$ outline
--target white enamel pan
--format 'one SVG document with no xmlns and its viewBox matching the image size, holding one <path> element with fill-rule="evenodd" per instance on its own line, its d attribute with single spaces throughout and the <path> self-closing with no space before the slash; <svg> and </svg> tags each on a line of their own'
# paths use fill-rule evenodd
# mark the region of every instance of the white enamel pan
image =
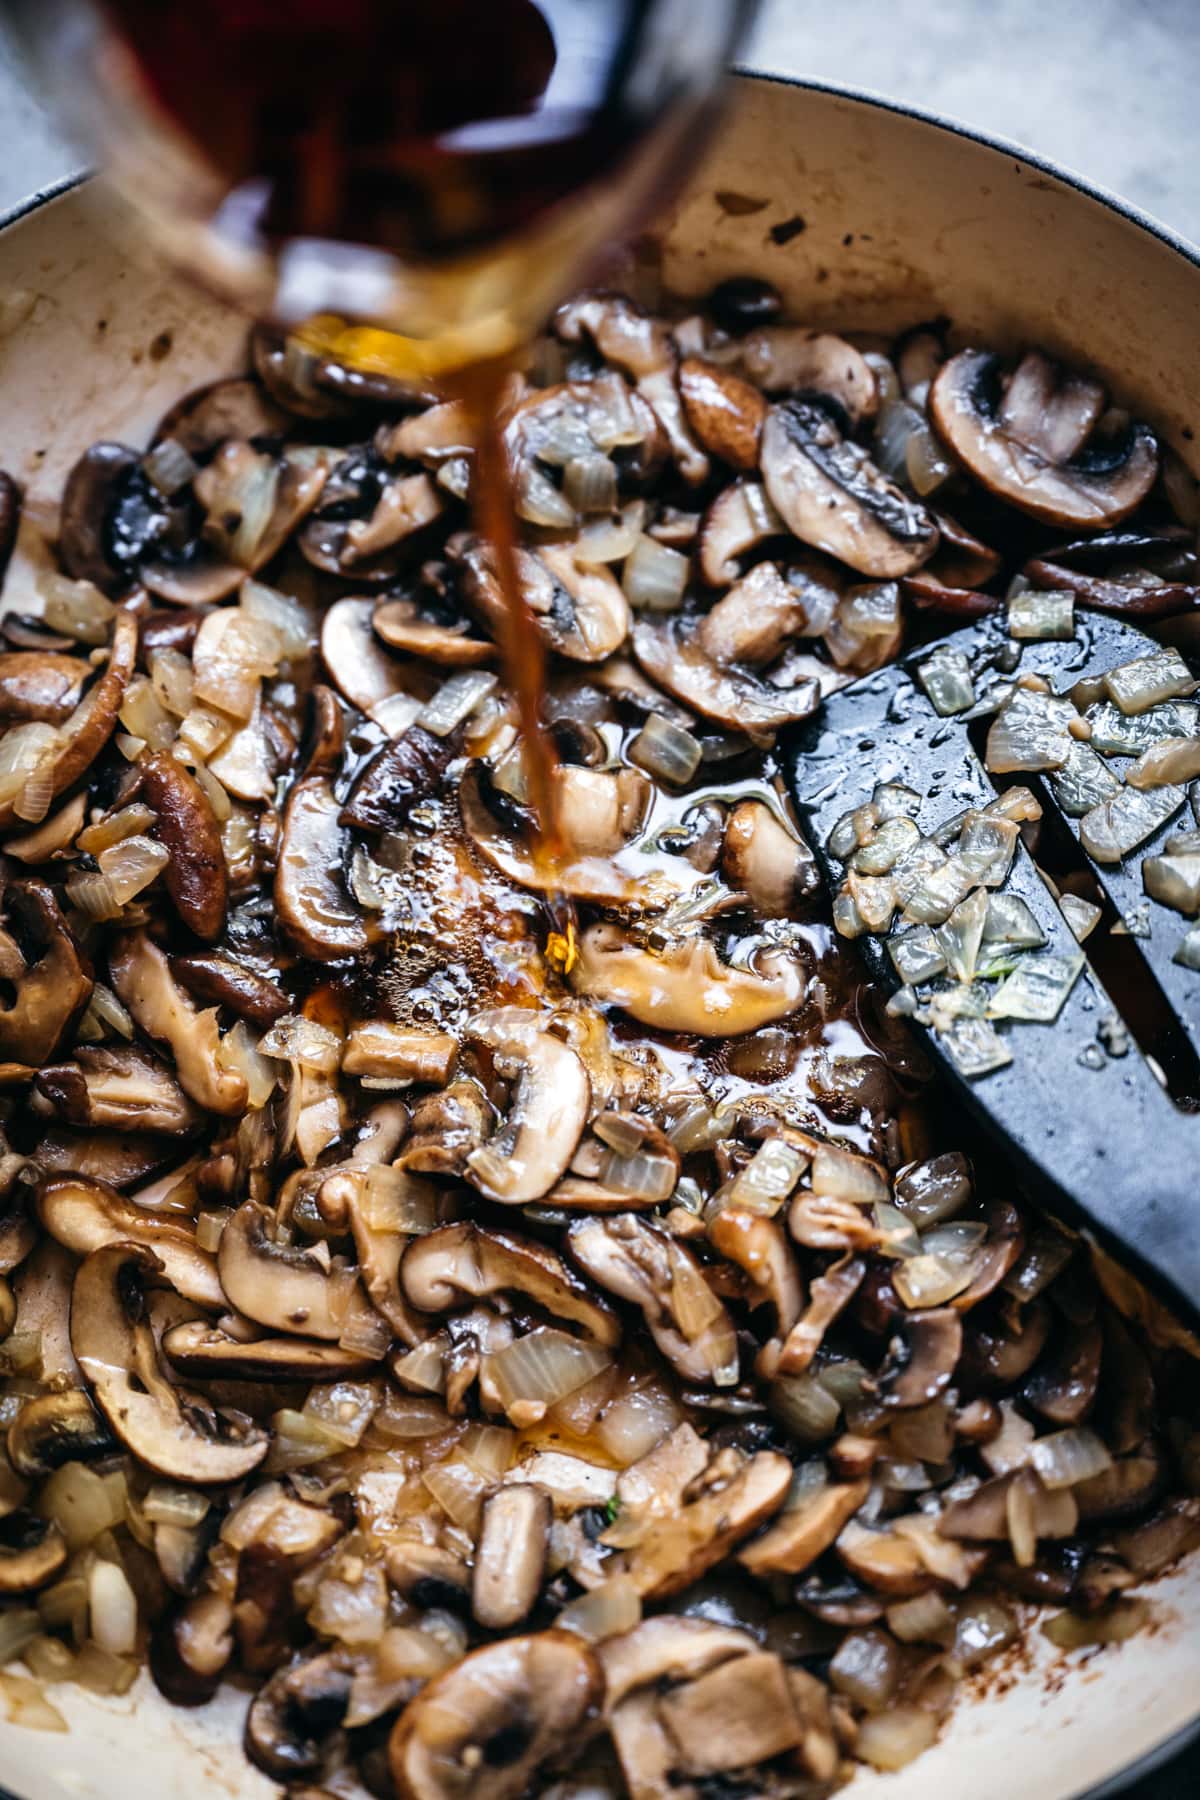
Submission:
<svg viewBox="0 0 1200 1800">
<path fill-rule="evenodd" d="M 742 76 L 715 147 L 665 230 L 667 284 L 697 294 L 733 272 L 764 275 L 781 287 L 795 316 L 817 325 L 892 330 L 947 314 L 959 339 L 1000 345 L 1037 344 L 1093 367 L 1124 402 L 1151 420 L 1200 476 L 1200 254 L 1129 209 L 1011 148 L 871 99 L 810 86 Z M 89 184 L 41 197 L 0 231 L 0 459 L 25 487 L 31 503 L 52 502 L 76 454 L 99 437 L 137 440 L 181 391 L 242 364 L 244 325 L 158 267 L 117 205 Z M 937 1748 L 895 1777 L 861 1773 L 848 1791 L 854 1800 L 1101 1800 L 1179 1749 L 1200 1722 L 1200 1556 L 1155 1589 L 1159 1629 L 1102 1654 L 1058 1660 L 1041 1640 L 960 1704 Z M 176 1795 L 267 1797 L 278 1789 L 244 1760 L 239 1742 L 246 1695 L 229 1690 L 195 1713 L 170 1708 L 144 1679 L 123 1699 L 99 1699 L 70 1688 L 53 1692 L 71 1732 L 53 1737 L 0 1723 L 0 1785 L 25 1800 L 129 1800 Z M 20 605 L 21 570 L 12 570 L 4 602 Z"/>
</svg>

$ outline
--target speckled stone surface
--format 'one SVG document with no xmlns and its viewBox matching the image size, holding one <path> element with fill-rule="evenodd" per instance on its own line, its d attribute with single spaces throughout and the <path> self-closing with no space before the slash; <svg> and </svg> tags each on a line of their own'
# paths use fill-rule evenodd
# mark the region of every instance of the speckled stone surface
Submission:
<svg viewBox="0 0 1200 1800">
<path fill-rule="evenodd" d="M 1131 201 L 1195 243 L 1200 241 L 1200 159 L 1197 155 L 1197 75 L 1200 70 L 1200 0 L 765 0 L 744 60 L 747 65 L 869 90 L 1014 140 Z M 80 156 L 65 144 L 26 86 L 0 21 L 0 215 L 79 168 Z M 1126 1790 L 1129 1800 L 1196 1800 L 1200 1793 L 1200 1749 L 1195 1749 Z"/>
</svg>

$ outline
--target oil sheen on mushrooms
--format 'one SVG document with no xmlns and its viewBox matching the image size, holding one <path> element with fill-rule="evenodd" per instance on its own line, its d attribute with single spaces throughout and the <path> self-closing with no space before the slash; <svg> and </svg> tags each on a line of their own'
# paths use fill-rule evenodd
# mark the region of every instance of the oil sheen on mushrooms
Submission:
<svg viewBox="0 0 1200 1800">
<path fill-rule="evenodd" d="M 1200 1427 L 1183 1337 L 1132 1318 L 1131 1289 L 951 1140 L 906 1027 L 862 985 L 851 937 L 915 837 L 899 786 L 843 829 L 853 904 L 831 913 L 777 773 L 776 744 L 832 690 L 1014 590 L 1035 630 L 1088 603 L 1158 617 L 1196 603 L 1195 495 L 1146 427 L 1115 411 L 1102 384 L 1031 349 L 1014 362 L 922 327 L 891 344 L 809 329 L 748 276 L 689 310 L 585 293 L 563 309 L 504 392 L 523 582 L 545 651 L 562 857 L 549 873 L 534 841 L 529 759 L 498 648 L 497 565 L 469 519 L 473 453 L 460 407 L 306 368 L 261 332 L 247 374 L 181 399 L 146 446 L 98 443 L 79 457 L 37 579 L 42 611 L 0 620 L 0 1696 L 64 1681 L 122 1694 L 145 1663 L 168 1701 L 203 1706 L 227 1680 L 244 1694 L 246 1756 L 288 1791 L 514 1800 L 544 1793 L 687 1800 L 722 1792 L 821 1800 L 864 1763 L 897 1769 L 935 1741 L 962 1680 L 1035 1618 L 1062 1650 L 1118 1641 L 1154 1615 L 1146 1583 L 1200 1541 Z M 1139 736 L 1130 788 L 1155 800 L 1200 772 L 1190 674 L 1164 654 L 1163 731 Z M 1147 876 L 1195 916 L 1200 862 L 1190 835 Z M 1032 812 L 984 821 L 1007 842 Z"/>
</svg>

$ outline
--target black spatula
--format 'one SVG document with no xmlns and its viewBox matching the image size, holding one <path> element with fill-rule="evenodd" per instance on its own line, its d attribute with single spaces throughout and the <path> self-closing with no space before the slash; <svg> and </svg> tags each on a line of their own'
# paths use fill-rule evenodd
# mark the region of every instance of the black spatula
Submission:
<svg viewBox="0 0 1200 1800">
<path fill-rule="evenodd" d="M 1168 823 L 1119 865 L 1095 864 L 1079 845 L 1078 822 L 1058 806 L 1049 781 L 1026 773 L 1012 778 L 1033 788 L 1046 814 L 1042 830 L 1068 835 L 1079 863 L 1090 867 L 1114 914 L 1137 934 L 1107 940 L 1126 960 L 1123 1017 L 1089 960 L 1051 1025 L 1022 1020 L 999 1026 L 1012 1062 L 976 1079 L 965 1079 L 937 1031 L 918 1025 L 926 1048 L 961 1103 L 1009 1152 L 1032 1193 L 1093 1232 L 1195 1322 L 1200 1321 L 1200 1111 L 1200 1092 L 1188 1093 L 1187 1065 L 1200 1070 L 1200 974 L 1172 960 L 1189 921 L 1143 895 L 1141 862 L 1182 826 L 1195 825 L 1189 810 Z M 938 716 L 915 672 L 937 646 L 925 645 L 906 659 L 829 696 L 821 711 L 783 746 L 786 775 L 830 891 L 843 883 L 844 863 L 828 848 L 831 830 L 844 813 L 869 801 L 878 783 L 901 783 L 922 796 L 915 824 L 930 836 L 961 810 L 995 801 L 1000 784 L 987 773 L 972 741 L 972 715 Z M 1089 614 L 1079 621 L 1074 641 L 1024 644 L 1018 672 L 1042 675 L 1056 693 L 1159 648 L 1141 633 L 1109 618 Z M 1025 901 L 1046 936 L 1045 952 L 1073 958 L 1082 948 L 1022 842 L 1002 891 Z M 1000 615 L 942 641 L 968 657 L 980 688 L 1010 680 L 1016 648 Z M 883 936 L 865 934 L 858 941 L 872 978 L 894 991 L 901 983 Z M 1153 1064 L 1135 1041 L 1146 1015 L 1157 1011 L 1160 1027 Z M 1183 1105 L 1175 1103 L 1159 1075 L 1166 1044 Z"/>
</svg>

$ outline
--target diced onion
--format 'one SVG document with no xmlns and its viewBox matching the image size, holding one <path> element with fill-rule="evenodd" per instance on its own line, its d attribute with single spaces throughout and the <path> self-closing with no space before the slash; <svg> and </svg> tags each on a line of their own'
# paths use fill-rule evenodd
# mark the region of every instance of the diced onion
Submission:
<svg viewBox="0 0 1200 1800">
<path fill-rule="evenodd" d="M 211 1503 L 207 1495 L 195 1488 L 187 1488 L 160 1481 L 151 1484 L 142 1503 L 143 1514 L 150 1522 L 188 1529 L 197 1525 L 206 1517 L 211 1509 Z"/>
<path fill-rule="evenodd" d="M 379 1404 L 379 1390 L 371 1384 L 343 1381 L 316 1385 L 311 1389 L 303 1410 L 304 1418 L 316 1421 L 325 1433 L 343 1447 L 353 1448 L 359 1443 Z"/>
<path fill-rule="evenodd" d="M 53 726 L 35 721 L 10 727 L 0 737 L 0 802 L 11 803 L 19 797 L 41 766 L 53 757 L 60 744 L 60 734 Z"/>
<path fill-rule="evenodd" d="M 48 571 L 37 574 L 37 585 L 43 601 L 43 619 L 48 628 L 94 647 L 107 644 L 116 608 L 90 581 L 71 580 L 56 572 Z"/>
<path fill-rule="evenodd" d="M 1200 737 L 1177 738 L 1170 736 L 1147 748 L 1126 773 L 1126 781 L 1129 786 L 1141 790 L 1174 784 L 1186 784 L 1200 775 Z"/>
<path fill-rule="evenodd" d="M 437 737 L 446 737 L 459 725 L 490 695 L 497 685 L 497 675 L 481 670 L 463 670 L 449 677 L 417 715 L 416 723 Z"/>
<path fill-rule="evenodd" d="M 533 463 L 527 463 L 521 468 L 516 485 L 516 511 L 521 518 L 536 526 L 551 529 L 569 529 L 577 523 L 575 509 L 546 474 Z"/>
<path fill-rule="evenodd" d="M 563 491 L 568 501 L 580 514 L 589 515 L 611 513 L 617 505 L 617 471 L 611 459 L 603 454 L 594 453 L 581 457 L 572 457 L 565 464 L 563 470 Z"/>
<path fill-rule="evenodd" d="M 444 1334 L 439 1333 L 429 1338 L 392 1364 L 392 1373 L 403 1386 L 416 1389 L 429 1394 L 441 1394 L 445 1392 L 446 1380 L 445 1358 L 448 1346 Z"/>
<path fill-rule="evenodd" d="M 655 612 L 670 612 L 676 610 L 682 602 L 690 571 L 690 558 L 648 536 L 642 534 L 625 562 L 622 571 L 622 585 L 631 606 L 637 609 Z"/>
<path fill-rule="evenodd" d="M 859 1205 L 869 1205 L 890 1199 L 889 1189 L 877 1164 L 869 1159 L 831 1144 L 819 1143 L 813 1159 L 811 1180 L 814 1194 L 847 1200 Z"/>
<path fill-rule="evenodd" d="M 304 1067 L 330 1075 L 339 1067 L 342 1051 L 342 1040 L 328 1028 L 301 1015 L 289 1014 L 278 1020 L 258 1043 L 259 1055 L 297 1062 Z"/>
<path fill-rule="evenodd" d="M 293 661 L 303 657 L 312 648 L 316 635 L 310 614 L 301 601 L 281 591 L 248 578 L 242 585 L 239 597 L 239 609 L 244 618 L 264 625 L 275 634 L 282 659 Z"/>
<path fill-rule="evenodd" d="M 987 1229 L 981 1222 L 956 1221 L 934 1227 L 923 1235 L 921 1253 L 898 1264 L 893 1272 L 893 1285 L 907 1308 L 920 1309 L 941 1306 L 970 1286 Z"/>
<path fill-rule="evenodd" d="M 767 1389 L 768 1406 L 785 1430 L 801 1444 L 815 1444 L 828 1439 L 836 1431 L 841 1414 L 841 1404 L 818 1377 L 809 1371 L 794 1377 L 782 1377 L 771 1382 Z"/>
<path fill-rule="evenodd" d="M 887 1624 L 894 1636 L 907 1643 L 945 1644 L 952 1641 L 955 1627 L 953 1615 L 944 1597 L 935 1589 L 899 1601 L 888 1607 L 886 1613 Z"/>
<path fill-rule="evenodd" d="M 904 1768 L 936 1743 L 939 1722 L 933 1713 L 916 1706 L 906 1704 L 890 1707 L 886 1711 L 865 1718 L 859 1726 L 855 1742 L 855 1754 L 878 1770 L 894 1772 Z"/>
<path fill-rule="evenodd" d="M 1112 1457 L 1098 1434 L 1086 1427 L 1074 1427 L 1050 1434 L 1033 1442 L 1029 1449 L 1029 1460 L 1041 1478 L 1044 1487 L 1051 1490 L 1069 1487 L 1103 1473 L 1112 1466 Z"/>
<path fill-rule="evenodd" d="M 533 1405 L 547 1408 L 592 1379 L 612 1361 L 609 1352 L 596 1343 L 577 1339 L 550 1327 L 536 1329 L 487 1357 L 487 1370 L 503 1408 L 511 1414 L 513 1407 Z"/>
<path fill-rule="evenodd" d="M 1162 702 L 1190 695 L 1198 685 L 1179 651 L 1172 647 L 1160 647 L 1151 653 L 1107 671 L 1102 678 L 1106 693 L 1124 715 L 1137 715 Z"/>
<path fill-rule="evenodd" d="M 673 1397 L 664 1387 L 652 1382 L 611 1402 L 601 1415 L 593 1434 L 598 1445 L 620 1466 L 625 1468 L 645 1455 L 680 1421 L 680 1409 Z"/>
<path fill-rule="evenodd" d="M 641 1621 L 642 1611 L 641 1595 L 628 1576 L 615 1575 L 569 1603 L 558 1615 L 554 1622 L 557 1628 L 574 1632 L 593 1643 L 633 1630 Z"/>
<path fill-rule="evenodd" d="M 991 1017 L 1050 1023 L 1054 1022 L 1084 966 L 1084 955 L 1061 956 L 1052 953 L 1031 951 L 1021 957 L 1012 973 L 1001 983 L 992 998 L 988 1009 Z"/>
<path fill-rule="evenodd" d="M 0 1672 L 0 1698 L 3 1702 L 8 1722 L 28 1729 L 66 1733 L 70 1728 L 61 1712 L 49 1701 L 38 1683 L 24 1677 Z"/>
<path fill-rule="evenodd" d="M 351 1581 L 346 1574 L 333 1574 L 321 1581 L 307 1615 L 309 1624 L 319 1633 L 355 1647 L 379 1643 L 387 1623 L 388 1587 L 380 1564 L 358 1562 L 357 1579 Z"/>
<path fill-rule="evenodd" d="M 656 711 L 651 714 L 629 746 L 629 760 L 651 775 L 673 786 L 684 786 L 695 774 L 702 759 L 702 747 L 693 734 Z"/>
<path fill-rule="evenodd" d="M 137 1644 L 138 1611 L 135 1595 L 124 1572 L 118 1564 L 98 1558 L 89 1571 L 89 1611 L 92 1638 L 100 1648 L 115 1656 L 132 1656 Z"/>
<path fill-rule="evenodd" d="M 894 1695 L 899 1684 L 901 1671 L 900 1651 L 894 1641 L 885 1632 L 870 1628 L 849 1631 L 829 1664 L 829 1680 L 834 1689 L 871 1713 L 883 1712 Z"/>
<path fill-rule="evenodd" d="M 573 547 L 574 560 L 581 566 L 596 566 L 622 562 L 629 557 L 640 540 L 645 518 L 645 504 L 635 500 L 610 517 L 601 517 L 589 520 L 580 531 Z"/>
<path fill-rule="evenodd" d="M 1093 808 L 1082 817 L 1079 829 L 1080 840 L 1085 850 L 1100 863 L 1115 863 L 1155 833 L 1180 810 L 1186 797 L 1184 789 L 1176 784 L 1142 791 L 1124 786 L 1114 795 Z"/>
<path fill-rule="evenodd" d="M 379 1642 L 376 1658 L 376 1667 L 381 1680 L 392 1681 L 408 1678 L 427 1679 L 438 1673 L 453 1660 L 450 1651 L 437 1637 L 414 1627 L 394 1626 L 386 1629 Z"/>
<path fill-rule="evenodd" d="M 894 1188 L 894 1202 L 921 1231 L 952 1218 L 968 1204 L 972 1193 L 970 1170 L 966 1157 L 959 1152 L 949 1152 L 908 1167 L 897 1176 Z"/>
<path fill-rule="evenodd" d="M 158 491 L 168 498 L 179 492 L 193 480 L 197 472 L 197 466 L 183 444 L 175 438 L 167 437 L 154 446 L 142 459 L 142 472 Z"/>
<path fill-rule="evenodd" d="M 420 1479 L 438 1504 L 452 1521 L 474 1537 L 478 1530 L 484 1496 L 491 1484 L 470 1464 L 460 1459 L 447 1459 L 423 1470 Z"/>
<path fill-rule="evenodd" d="M 963 652 L 943 647 L 934 652 L 917 666 L 917 676 L 935 711 L 941 716 L 950 716 L 967 710 L 975 704 L 976 692 L 968 660 Z"/>
<path fill-rule="evenodd" d="M 177 735 L 178 721 L 161 705 L 151 680 L 137 675 L 129 684 L 122 699 L 119 715 L 122 723 L 131 735 L 141 738 L 154 749 L 167 748 Z"/>
<path fill-rule="evenodd" d="M 512 1465 L 517 1440 L 515 1431 L 502 1427 L 477 1423 L 471 1425 L 457 1446 L 457 1454 L 467 1460 L 484 1476 L 492 1481 L 499 1481 Z"/>
<path fill-rule="evenodd" d="M 1014 688 L 994 718 L 988 732 L 985 766 L 992 773 L 1060 769 L 1067 763 L 1074 741 L 1068 725 L 1078 717 L 1071 703 L 1035 689 L 1018 686 Z"/>
<path fill-rule="evenodd" d="M 121 840 L 101 852 L 97 859 L 101 871 L 108 881 L 118 907 L 122 906 L 152 883 L 169 862 L 169 851 L 161 844 L 144 836 L 136 835 Z"/>
<path fill-rule="evenodd" d="M 1046 640 L 1069 641 L 1075 636 L 1074 596 L 1071 591 L 1027 589 L 1009 595 L 1007 613 L 1009 636 L 1017 640 Z"/>
<path fill-rule="evenodd" d="M 438 1222 L 437 1194 L 431 1186 L 403 1169 L 385 1164 L 369 1166 L 364 1175 L 362 1208 L 364 1221 L 371 1230 L 422 1236 L 433 1230 Z"/>
<path fill-rule="evenodd" d="M 998 1601 L 986 1596 L 972 1597 L 957 1603 L 955 1633 L 947 1664 L 952 1674 L 964 1674 L 1013 1642 L 1018 1634 L 1018 1624 L 1012 1613 Z"/>
<path fill-rule="evenodd" d="M 0 1613 L 0 1665 L 6 1664 L 21 1655 L 25 1648 L 43 1630 L 40 1614 L 32 1607 L 19 1607 Z"/>
<path fill-rule="evenodd" d="M 1041 1625 L 1042 1634 L 1057 1648 L 1066 1651 L 1125 1641 L 1143 1629 L 1150 1620 L 1150 1609 L 1144 1600 L 1119 1598 L 1098 1611 L 1083 1616 L 1067 1611 L 1055 1615 Z"/>
<path fill-rule="evenodd" d="M 762 1143 L 748 1164 L 735 1176 L 730 1189 L 730 1203 L 740 1209 L 774 1215 L 793 1191 L 808 1165 L 809 1158 L 802 1150 L 779 1137 Z"/>
</svg>

